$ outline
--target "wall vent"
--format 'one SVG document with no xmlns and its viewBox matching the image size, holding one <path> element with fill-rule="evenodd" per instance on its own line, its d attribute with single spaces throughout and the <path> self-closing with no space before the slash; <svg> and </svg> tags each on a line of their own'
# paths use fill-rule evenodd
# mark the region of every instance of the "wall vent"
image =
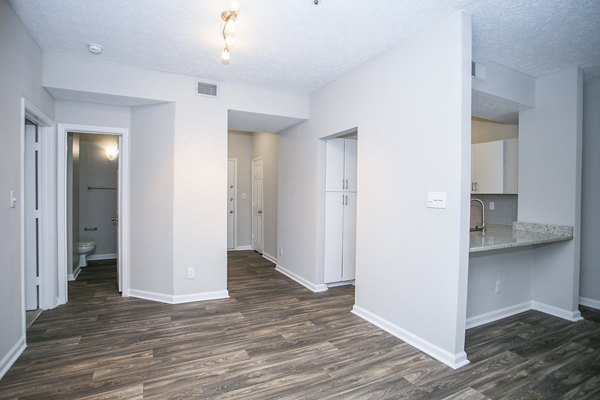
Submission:
<svg viewBox="0 0 600 400">
<path fill-rule="evenodd" d="M 197 89 L 197 94 L 202 95 L 214 97 L 217 97 L 217 85 L 213 83 L 202 82 L 198 81 L 196 91 Z"/>
</svg>

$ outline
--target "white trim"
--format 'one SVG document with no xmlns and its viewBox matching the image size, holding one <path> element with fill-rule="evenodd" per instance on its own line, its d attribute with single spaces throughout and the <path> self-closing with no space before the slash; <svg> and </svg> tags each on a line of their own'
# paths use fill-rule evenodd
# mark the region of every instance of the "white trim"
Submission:
<svg viewBox="0 0 600 400">
<path fill-rule="evenodd" d="M 170 304 L 177 304 L 208 300 L 223 299 L 229 298 L 228 290 L 181 295 L 171 295 L 148 291 L 134 289 L 130 289 L 129 294 L 132 298 L 133 297 Z"/>
<path fill-rule="evenodd" d="M 574 322 L 579 321 L 583 319 L 579 310 L 571 311 L 560 308 L 554 306 L 539 302 L 535 301 L 531 301 L 531 309 L 535 310 Z"/>
<path fill-rule="evenodd" d="M 350 285 L 354 285 L 355 284 L 355 280 L 350 280 L 346 281 L 343 281 L 326 283 L 327 287 L 330 288 L 344 286 Z"/>
<path fill-rule="evenodd" d="M 464 351 L 455 354 L 451 353 L 428 341 L 410 332 L 375 314 L 359 306 L 353 305 L 352 313 L 362 318 L 376 326 L 386 331 L 402 340 L 454 369 L 470 364 Z"/>
<path fill-rule="evenodd" d="M 600 310 L 600 301 L 598 300 L 593 299 L 584 297 L 579 297 L 579 304 L 596 309 Z"/>
<path fill-rule="evenodd" d="M 67 265 L 68 242 L 67 237 L 67 186 L 66 182 L 67 176 L 67 136 L 69 132 L 80 132 L 92 134 L 114 135 L 119 137 L 119 143 L 118 208 L 119 219 L 118 240 L 118 263 L 120 270 L 119 278 L 123 296 L 129 296 L 130 274 L 129 243 L 130 239 L 129 214 L 129 190 L 129 130 L 125 128 L 113 127 L 105 127 L 59 123 L 57 135 L 58 140 L 57 151 L 57 164 L 58 168 L 57 187 L 58 194 L 57 215 L 58 226 L 57 233 L 58 248 L 59 290 L 58 296 L 60 305 L 68 302 Z"/>
<path fill-rule="evenodd" d="M 0 361 L 0 380 L 4 376 L 26 348 L 26 341 L 25 336 L 22 336 L 8 352 Z"/>
<path fill-rule="evenodd" d="M 172 296 L 173 302 L 171 303 L 175 304 L 188 303 L 193 302 L 210 300 L 227 299 L 229 298 L 228 290 L 223 290 L 221 291 L 217 291 L 198 293 L 183 295 L 176 295 Z"/>
<path fill-rule="evenodd" d="M 68 274 L 68 281 L 75 281 L 80 273 L 81 272 L 81 268 L 79 265 L 74 272 L 73 270 L 73 273 Z"/>
<path fill-rule="evenodd" d="M 119 254 L 115 253 L 109 253 L 107 254 L 93 254 L 86 257 L 87 261 L 102 260 L 117 259 Z"/>
<path fill-rule="evenodd" d="M 252 246 L 250 245 L 245 245 L 243 246 L 238 246 L 233 249 L 229 249 L 228 251 L 241 251 L 252 250 Z"/>
<path fill-rule="evenodd" d="M 523 303 L 511 306 L 474 316 L 467 318 L 466 323 L 466 329 L 474 328 L 474 327 L 489 323 L 521 313 L 532 309 L 531 304 L 531 300 Z"/>
<path fill-rule="evenodd" d="M 276 265 L 275 270 L 281 273 L 291 279 L 295 281 L 303 286 L 316 293 L 321 292 L 328 290 L 327 285 L 323 284 L 315 284 L 286 269 L 280 265 Z"/>
<path fill-rule="evenodd" d="M 274 257 L 270 255 L 265 252 L 263 252 L 262 257 L 275 264 L 277 264 L 277 259 Z"/>
</svg>

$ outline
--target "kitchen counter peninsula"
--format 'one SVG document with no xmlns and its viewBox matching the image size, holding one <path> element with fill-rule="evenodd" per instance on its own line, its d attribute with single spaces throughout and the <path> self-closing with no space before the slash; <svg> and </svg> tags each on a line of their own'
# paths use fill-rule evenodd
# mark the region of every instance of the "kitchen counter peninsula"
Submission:
<svg viewBox="0 0 600 400">
<path fill-rule="evenodd" d="M 573 228 L 569 226 L 520 222 L 514 222 L 513 225 L 502 225 L 488 224 L 484 232 L 470 232 L 470 244 L 469 253 L 475 253 L 536 245 L 571 240 L 573 237 Z"/>
</svg>

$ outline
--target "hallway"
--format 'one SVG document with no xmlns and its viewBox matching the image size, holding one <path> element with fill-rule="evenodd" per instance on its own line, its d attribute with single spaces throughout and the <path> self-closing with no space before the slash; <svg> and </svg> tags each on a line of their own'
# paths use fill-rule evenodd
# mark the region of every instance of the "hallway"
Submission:
<svg viewBox="0 0 600 400">
<path fill-rule="evenodd" d="M 314 294 L 274 270 L 273 264 L 251 251 L 228 252 L 230 299 L 172 305 L 119 296 L 116 287 L 115 266 L 95 263 L 83 270 L 78 280 L 70 283 L 70 303 L 53 310 L 43 312 L 28 331 L 28 348 L 0 382 L 0 399 L 172 399 L 232 398 L 247 399 L 362 399 L 371 398 L 452 399 L 517 398 L 521 396 L 556 398 L 563 394 L 579 398 L 595 398 L 600 392 L 600 313 L 582 310 L 588 320 L 574 324 L 537 312 L 530 312 L 468 331 L 467 348 L 471 365 L 455 371 L 350 313 L 354 300 L 354 287 L 337 288 Z"/>
</svg>

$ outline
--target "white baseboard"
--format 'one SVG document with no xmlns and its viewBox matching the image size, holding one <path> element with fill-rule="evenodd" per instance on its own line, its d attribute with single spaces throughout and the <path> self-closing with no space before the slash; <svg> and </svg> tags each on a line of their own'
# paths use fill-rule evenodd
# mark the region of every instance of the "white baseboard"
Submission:
<svg viewBox="0 0 600 400">
<path fill-rule="evenodd" d="M 118 257 L 119 256 L 115 253 L 112 253 L 108 254 L 93 254 L 86 257 L 87 261 L 102 260 L 117 259 Z"/>
<path fill-rule="evenodd" d="M 131 289 L 127 292 L 129 296 L 138 298 L 170 304 L 177 304 L 209 300 L 230 298 L 227 290 L 219 291 L 198 293 L 183 295 L 171 295 L 135 289 Z"/>
<path fill-rule="evenodd" d="M 15 344 L 9 351 L 9 352 L 0 359 L 0 380 L 5 375 L 21 354 L 22 354 L 26 347 L 26 340 L 23 335 Z"/>
<path fill-rule="evenodd" d="M 475 316 L 467 318 L 466 323 L 466 329 L 468 329 L 485 324 L 492 322 L 518 314 L 532 309 L 530 300 L 523 303 L 489 312 Z"/>
<path fill-rule="evenodd" d="M 224 290 L 222 291 L 218 291 L 198 293 L 193 294 L 181 295 L 176 295 L 172 296 L 173 300 L 172 304 L 177 304 L 193 302 L 211 300 L 221 299 L 225 299 L 229 298 L 228 290 Z"/>
<path fill-rule="evenodd" d="M 573 322 L 583 320 L 583 318 L 579 310 L 571 311 L 560 308 L 550 305 L 532 300 L 531 305 L 531 309 L 539 311 L 551 315 L 568 320 Z"/>
<path fill-rule="evenodd" d="M 344 281 L 334 282 L 328 283 L 326 284 L 328 288 L 339 287 L 339 286 L 354 285 L 355 281 L 354 280 L 350 280 L 348 281 Z"/>
<path fill-rule="evenodd" d="M 579 300 L 579 304 L 596 309 L 600 310 L 600 301 L 598 300 L 593 299 L 584 297 L 580 297 Z"/>
<path fill-rule="evenodd" d="M 286 269 L 280 265 L 276 265 L 275 270 L 279 272 L 314 292 L 322 292 L 328 290 L 327 285 L 323 284 L 315 284 Z"/>
<path fill-rule="evenodd" d="M 68 274 L 68 281 L 75 281 L 80 273 L 81 271 L 81 267 L 78 266 L 73 273 Z"/>
<path fill-rule="evenodd" d="M 362 318 L 376 326 L 386 331 L 443 363 L 454 369 L 456 369 L 469 364 L 466 353 L 463 351 L 455 354 L 451 353 L 428 341 L 410 332 L 375 314 L 359 306 L 354 305 L 352 313 Z"/>
<path fill-rule="evenodd" d="M 270 261 L 275 264 L 277 264 L 277 259 L 274 257 L 270 255 L 265 252 L 265 253 L 262 254 L 263 258 L 264 258 Z"/>
<path fill-rule="evenodd" d="M 237 246 L 233 249 L 229 250 L 230 251 L 239 251 L 252 250 L 252 246 L 250 245 L 246 245 L 244 246 Z"/>
</svg>

